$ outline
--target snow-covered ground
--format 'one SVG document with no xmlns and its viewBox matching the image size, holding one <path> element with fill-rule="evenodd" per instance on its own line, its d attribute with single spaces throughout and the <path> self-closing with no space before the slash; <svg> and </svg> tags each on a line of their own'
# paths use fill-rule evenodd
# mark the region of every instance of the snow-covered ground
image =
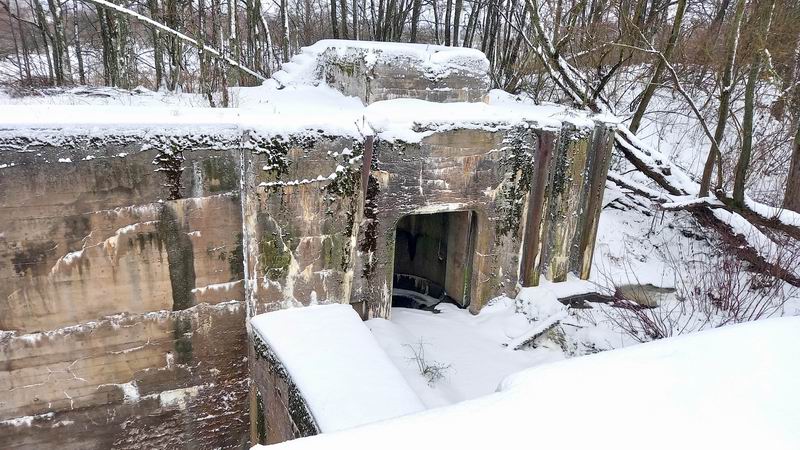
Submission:
<svg viewBox="0 0 800 450">
<path fill-rule="evenodd" d="M 560 349 L 542 348 L 529 351 L 514 351 L 504 346 L 513 338 L 523 333 L 531 326 L 523 315 L 515 313 L 514 301 L 510 299 L 499 299 L 476 316 L 451 304 L 442 304 L 437 308 L 440 313 L 404 308 L 394 308 L 391 313 L 391 320 L 373 319 L 366 322 L 376 339 L 423 401 L 428 408 L 446 405 L 492 393 L 506 376 L 532 366 L 563 359 Z M 420 363 L 440 367 L 443 377 L 430 382 L 421 371 L 415 354 L 421 358 Z"/>
<path fill-rule="evenodd" d="M 387 449 L 433 448 L 495 448 L 510 449 L 555 448 L 674 449 L 678 448 L 775 449 L 795 449 L 800 447 L 800 355 L 800 317 L 787 317 L 731 326 L 535 367 L 505 378 L 495 393 L 454 405 L 344 431 L 285 442 L 274 447 L 289 449 L 351 449 L 380 447 Z"/>
</svg>

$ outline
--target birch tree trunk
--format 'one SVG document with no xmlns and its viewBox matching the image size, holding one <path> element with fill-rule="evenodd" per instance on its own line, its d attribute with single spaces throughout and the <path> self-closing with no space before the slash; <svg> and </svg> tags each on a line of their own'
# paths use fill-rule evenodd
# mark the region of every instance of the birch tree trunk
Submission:
<svg viewBox="0 0 800 450">
<path fill-rule="evenodd" d="M 86 79 L 84 63 L 82 52 L 82 48 L 78 24 L 79 12 L 77 0 L 72 0 L 73 18 L 73 31 L 75 43 L 75 50 L 78 67 L 79 81 L 81 85 L 86 85 Z"/>
<path fill-rule="evenodd" d="M 151 36 L 154 58 L 155 80 L 155 89 L 160 90 L 163 85 L 164 79 L 164 72 L 163 49 L 161 42 L 160 33 L 159 29 L 153 28 L 151 31 Z M 159 0 L 148 0 L 148 6 L 151 18 L 157 21 L 161 21 Z"/>
<path fill-rule="evenodd" d="M 235 61 L 241 61 L 241 46 L 239 45 L 237 21 L 237 0 L 227 0 L 228 18 L 228 31 L 226 39 L 226 47 L 229 53 L 229 57 Z M 232 85 L 240 85 L 239 71 L 229 71 L 229 68 L 223 64 L 222 66 L 226 76 L 226 80 Z M 227 89 L 223 96 L 227 98 Z M 227 107 L 227 100 L 224 105 Z"/>
<path fill-rule="evenodd" d="M 72 81 L 70 60 L 66 42 L 66 36 L 64 28 L 64 23 L 63 12 L 59 0 L 48 0 L 48 6 L 51 16 L 53 27 L 52 37 L 53 39 L 53 55 L 56 71 L 56 78 L 59 85 L 65 84 Z"/>
<path fill-rule="evenodd" d="M 281 44 L 282 56 L 283 62 L 288 62 L 290 57 L 290 31 L 289 24 L 287 0 L 280 0 L 280 17 L 283 35 Z M 334 2 L 336 0 L 330 0 Z"/>
</svg>

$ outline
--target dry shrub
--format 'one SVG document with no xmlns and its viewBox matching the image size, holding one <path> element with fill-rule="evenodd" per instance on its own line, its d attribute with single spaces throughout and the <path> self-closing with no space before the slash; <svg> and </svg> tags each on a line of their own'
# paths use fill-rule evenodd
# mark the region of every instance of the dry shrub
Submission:
<svg viewBox="0 0 800 450">
<path fill-rule="evenodd" d="M 728 253 L 723 253 L 697 265 L 691 272 L 679 260 L 671 259 L 667 262 L 676 273 L 675 293 L 656 306 L 647 306 L 633 300 L 617 288 L 612 302 L 600 310 L 614 326 L 638 341 L 644 342 L 732 324 L 753 321 L 770 317 L 783 315 L 787 302 L 800 296 L 800 290 L 768 273 L 752 271 L 748 263 Z M 796 242 L 786 241 L 779 248 L 778 265 L 785 268 L 800 267 L 800 251 Z"/>
</svg>

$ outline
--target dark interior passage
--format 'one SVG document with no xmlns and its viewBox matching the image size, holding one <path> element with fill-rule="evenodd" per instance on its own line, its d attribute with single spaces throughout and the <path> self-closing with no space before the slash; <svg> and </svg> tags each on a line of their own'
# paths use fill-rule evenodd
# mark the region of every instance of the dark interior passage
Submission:
<svg viewBox="0 0 800 450">
<path fill-rule="evenodd" d="M 442 301 L 451 302 L 463 307 L 469 306 L 476 217 L 471 210 L 445 213 L 411 215 L 403 217 L 397 224 L 394 259 L 393 294 L 392 306 L 424 308 L 429 308 Z"/>
</svg>

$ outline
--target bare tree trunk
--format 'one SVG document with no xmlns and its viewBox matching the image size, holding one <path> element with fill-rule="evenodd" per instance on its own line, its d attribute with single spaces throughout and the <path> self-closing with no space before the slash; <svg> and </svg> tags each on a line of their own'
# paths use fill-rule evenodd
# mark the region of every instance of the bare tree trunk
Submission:
<svg viewBox="0 0 800 450">
<path fill-rule="evenodd" d="M 178 89 L 180 82 L 182 46 L 177 36 L 171 35 L 168 38 L 168 51 L 170 74 L 167 86 L 170 91 Z M 172 29 L 177 29 L 179 21 L 177 0 L 165 0 L 164 11 L 164 22 L 166 26 Z"/>
<path fill-rule="evenodd" d="M 755 90 L 762 66 L 762 56 L 770 30 L 774 5 L 774 0 L 769 0 L 761 5 L 762 11 L 756 11 L 754 15 L 760 24 L 758 32 L 755 38 L 756 44 L 755 53 L 748 75 L 745 93 L 745 107 L 742 128 L 742 148 L 738 160 L 735 172 L 733 198 L 734 206 L 741 208 L 745 206 L 744 199 L 745 182 L 752 155 L 753 127 L 755 95 Z"/>
<path fill-rule="evenodd" d="M 154 56 L 155 82 L 155 89 L 158 90 L 162 87 L 164 78 L 164 71 L 163 50 L 160 37 L 160 31 L 154 28 L 151 32 L 151 36 Z M 159 0 L 148 0 L 148 5 L 151 18 L 157 21 L 161 21 Z"/>
<path fill-rule="evenodd" d="M 440 38 L 440 17 L 437 5 L 437 0 L 433 0 L 432 4 L 433 8 L 434 22 L 434 40 L 437 45 L 441 43 Z"/>
<path fill-rule="evenodd" d="M 106 13 L 103 8 L 97 7 L 97 15 L 100 27 L 100 33 L 102 48 L 102 53 L 103 73 L 104 83 L 107 87 L 111 85 L 111 76 L 109 56 L 111 51 L 109 43 L 109 32 L 106 20 Z"/>
<path fill-rule="evenodd" d="M 227 0 L 228 16 L 228 33 L 226 39 L 226 47 L 229 53 L 229 57 L 236 61 L 241 61 L 241 46 L 239 45 L 237 21 L 237 0 Z M 223 64 L 223 69 L 226 73 L 226 81 L 233 85 L 240 85 L 239 71 L 229 71 L 228 66 Z M 227 89 L 223 96 L 227 98 Z M 225 107 L 228 106 L 226 101 Z"/>
<path fill-rule="evenodd" d="M 215 7 L 212 10 L 214 14 L 214 29 L 215 27 L 220 53 L 223 55 L 230 52 L 229 43 L 230 45 L 229 34 L 227 37 L 222 25 L 222 5 L 221 1 L 217 0 Z M 221 103 L 224 108 L 229 106 L 228 88 L 229 84 L 228 79 L 228 72 L 227 67 L 218 60 L 216 60 L 215 65 L 220 76 L 220 83 L 219 87 L 222 97 Z M 231 11 L 229 7 L 229 12 Z"/>
<path fill-rule="evenodd" d="M 330 15 L 332 30 L 332 34 L 334 39 L 339 39 L 338 21 L 337 16 L 337 4 L 336 0 L 330 0 Z"/>
<path fill-rule="evenodd" d="M 8 14 L 8 23 L 9 29 L 11 33 L 13 46 L 18 70 L 19 74 L 19 80 L 20 84 L 23 84 L 25 80 L 23 66 L 18 43 L 17 36 L 14 25 L 14 21 L 12 15 L 10 11 L 10 7 L 4 3 L 2 3 Z M 25 33 L 21 29 L 21 24 L 20 27 L 20 34 Z M 17 23 L 20 24 L 19 20 Z"/>
<path fill-rule="evenodd" d="M 558 42 L 560 35 L 560 29 L 563 11 L 563 0 L 557 0 L 554 14 L 553 23 L 553 41 Z"/>
<path fill-rule="evenodd" d="M 481 9 L 482 1 L 478 0 L 474 2 L 473 1 L 467 23 L 463 43 L 463 47 L 471 47 L 474 37 L 475 32 L 477 25 L 479 14 Z"/>
<path fill-rule="evenodd" d="M 800 120 L 796 120 L 796 130 L 793 145 L 790 168 L 786 184 L 786 188 L 783 205 L 787 209 L 800 213 Z"/>
<path fill-rule="evenodd" d="M 210 107 L 216 107 L 213 95 L 213 90 L 211 85 L 209 65 L 210 59 L 203 50 L 202 45 L 205 41 L 206 30 L 207 26 L 206 17 L 206 7 L 205 0 L 198 0 L 198 27 L 196 35 L 196 39 L 202 44 L 198 50 L 199 70 L 199 90 L 206 98 Z M 212 10 L 213 17 L 216 17 L 216 11 Z M 211 5 L 217 6 L 215 1 Z"/>
<path fill-rule="evenodd" d="M 55 54 L 55 47 L 47 43 L 52 42 L 53 38 L 48 26 L 42 5 L 38 0 L 29 0 L 29 4 L 35 13 L 36 21 L 41 33 L 43 42 L 44 50 L 47 59 L 50 82 L 54 85 L 59 85 L 59 79 L 60 67 L 56 67 Z"/>
<path fill-rule="evenodd" d="M 753 130 L 754 101 L 756 83 L 761 70 L 761 65 L 760 56 L 756 56 L 756 61 L 753 62 L 749 71 L 746 85 L 745 94 L 744 115 L 742 125 L 742 146 L 735 172 L 733 196 L 734 205 L 740 208 L 744 206 L 744 186 L 750 162 L 752 152 Z"/>
<path fill-rule="evenodd" d="M 347 20 L 347 0 L 340 0 L 341 22 L 341 31 L 343 39 L 348 39 Z"/>
<path fill-rule="evenodd" d="M 413 0 L 412 8 L 411 25 L 410 38 L 410 42 L 415 43 L 417 42 L 418 24 L 420 18 L 421 6 L 421 0 Z"/>
<path fill-rule="evenodd" d="M 266 43 L 267 47 L 266 51 L 267 57 L 266 65 L 267 63 L 267 69 L 266 73 L 270 74 L 272 70 L 272 60 L 274 53 L 273 43 L 272 41 L 271 34 L 267 20 L 267 11 L 263 3 L 260 3 L 260 13 L 259 15 L 264 32 L 267 41 Z"/>
<path fill-rule="evenodd" d="M 352 24 L 353 34 L 353 40 L 360 40 L 359 22 L 358 15 L 358 0 L 352 0 L 352 10 L 353 20 Z"/>
<path fill-rule="evenodd" d="M 20 37 L 20 42 L 22 49 L 22 55 L 24 67 L 25 79 L 29 86 L 32 82 L 29 53 L 30 53 L 27 40 L 26 33 L 21 20 L 17 20 Z M 16 16 L 21 18 L 20 11 L 19 0 L 15 1 Z M 10 5 L 9 3 L 7 10 L 10 16 L 11 14 Z"/>
<path fill-rule="evenodd" d="M 117 65 L 117 72 L 118 86 L 127 89 L 131 88 L 135 81 L 135 65 L 131 63 L 132 57 L 132 52 L 130 24 L 128 17 L 121 17 L 115 14 L 114 19 L 116 34 L 116 54 L 118 58 Z"/>
<path fill-rule="evenodd" d="M 730 101 L 733 89 L 733 70 L 735 63 L 739 42 L 740 31 L 744 12 L 745 0 L 738 0 L 734 19 L 731 26 L 728 36 L 728 46 L 725 69 L 724 70 L 721 91 L 718 123 L 715 131 L 714 140 L 710 151 L 704 166 L 701 182 L 699 196 L 704 197 L 708 195 L 715 161 L 718 161 L 718 171 L 721 172 L 721 150 L 718 145 L 723 139 L 730 106 Z M 723 174 L 718 173 L 718 180 Z"/>
<path fill-rule="evenodd" d="M 795 132 L 792 150 L 790 167 L 787 178 L 786 187 L 783 204 L 784 208 L 800 213 L 800 84 L 797 84 L 800 77 L 800 34 L 798 34 L 794 56 L 793 67 L 788 78 L 789 80 L 785 89 L 789 90 L 785 95 L 786 99 L 785 102 L 793 113 L 790 119 L 793 123 L 795 128 Z"/>
<path fill-rule="evenodd" d="M 71 67 L 65 31 L 64 16 L 61 4 L 58 0 L 48 0 L 48 6 L 52 17 L 53 27 L 54 58 L 57 62 L 56 66 L 58 70 L 56 74 L 59 84 L 64 84 L 72 81 Z"/>
<path fill-rule="evenodd" d="M 75 43 L 75 49 L 78 66 L 79 84 L 86 85 L 86 79 L 83 56 L 82 53 L 82 48 L 78 24 L 79 13 L 77 0 L 72 0 L 73 18 L 73 31 Z"/>
<path fill-rule="evenodd" d="M 449 46 L 451 45 L 451 22 L 452 14 L 453 0 L 446 0 L 445 11 L 444 34 L 444 45 Z"/>
<path fill-rule="evenodd" d="M 666 63 L 670 61 L 672 53 L 680 34 L 683 19 L 686 8 L 686 0 L 678 0 L 675 18 L 670 36 L 663 52 L 664 59 L 659 58 L 652 77 L 643 94 L 636 111 L 632 118 L 629 128 L 631 132 L 636 133 L 640 127 L 641 121 L 646 111 L 666 68 Z"/>
<path fill-rule="evenodd" d="M 458 46 L 460 41 L 460 19 L 462 11 L 463 0 L 455 0 L 455 4 L 453 16 L 453 33 L 451 43 L 452 46 Z"/>
<path fill-rule="evenodd" d="M 280 0 L 280 17 L 283 35 L 281 44 L 282 56 L 283 62 L 287 62 L 290 57 L 290 48 L 291 44 L 290 39 L 290 33 L 287 0 Z"/>
<path fill-rule="evenodd" d="M 107 47 L 108 52 L 107 57 L 107 61 L 109 80 L 109 85 L 117 88 L 120 84 L 120 65 L 119 67 L 120 58 L 118 54 L 119 48 L 118 42 L 119 38 L 117 24 L 113 15 L 109 14 L 104 15 L 105 20 Z"/>
</svg>

